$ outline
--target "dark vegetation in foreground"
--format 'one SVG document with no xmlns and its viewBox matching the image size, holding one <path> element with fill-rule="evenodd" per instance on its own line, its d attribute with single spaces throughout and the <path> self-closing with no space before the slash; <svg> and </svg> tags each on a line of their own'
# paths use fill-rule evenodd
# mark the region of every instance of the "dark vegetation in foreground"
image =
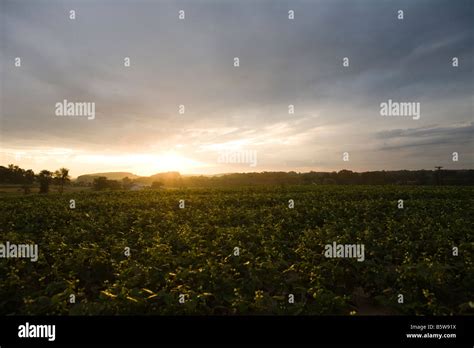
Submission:
<svg viewBox="0 0 474 348">
<path fill-rule="evenodd" d="M 313 186 L 258 187 L 242 189 L 191 189 L 70 193 L 4 197 L 0 199 L 0 236 L 12 243 L 38 243 L 40 257 L 36 263 L 25 259 L 0 259 L 0 314 L 172 314 L 311 314 L 422 314 L 433 315 L 472 314 L 474 281 L 473 257 L 474 187 L 392 186 Z M 324 245 L 332 243 L 361 243 L 365 245 L 365 262 L 354 259 L 332 259 L 324 257 Z M 402 210 L 398 208 L 400 198 L 405 202 Z M 70 199 L 75 199 L 75 209 L 70 208 Z M 458 256 L 453 256 L 453 246 L 459 249 Z M 294 200 L 294 209 L 289 209 L 289 200 Z M 294 304 L 288 301 L 290 293 L 294 295 Z M 184 200 L 184 209 L 179 208 L 179 200 Z M 75 295 L 75 303 L 70 303 L 71 295 Z M 181 294 L 186 302 L 179 303 Z M 400 293 L 405 301 L 399 303 Z"/>
</svg>

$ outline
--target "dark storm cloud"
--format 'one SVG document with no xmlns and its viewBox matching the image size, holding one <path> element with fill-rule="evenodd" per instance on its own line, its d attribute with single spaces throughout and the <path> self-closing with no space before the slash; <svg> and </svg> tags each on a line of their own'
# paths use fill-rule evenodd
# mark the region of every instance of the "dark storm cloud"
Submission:
<svg viewBox="0 0 474 348">
<path fill-rule="evenodd" d="M 384 139 L 391 138 L 399 138 L 422 137 L 427 137 L 440 136 L 452 138 L 467 137 L 474 137 L 474 122 L 470 122 L 472 123 L 466 125 L 440 126 L 434 126 L 426 128 L 396 129 L 385 131 L 379 132 L 377 136 Z"/>
<path fill-rule="evenodd" d="M 426 128 L 397 129 L 380 132 L 376 134 L 377 137 L 383 139 L 389 144 L 382 147 L 382 149 L 387 150 L 399 149 L 411 147 L 450 144 L 467 144 L 472 148 L 474 145 L 474 122 L 469 123 L 471 124 L 447 126 L 434 126 Z M 390 145 L 390 142 L 394 142 L 395 141 L 398 143 Z"/>
</svg>

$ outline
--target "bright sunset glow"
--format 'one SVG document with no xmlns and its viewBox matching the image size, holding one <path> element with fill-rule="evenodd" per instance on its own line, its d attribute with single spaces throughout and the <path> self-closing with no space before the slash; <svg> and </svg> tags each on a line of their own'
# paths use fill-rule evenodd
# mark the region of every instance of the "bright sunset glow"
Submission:
<svg viewBox="0 0 474 348">
<path fill-rule="evenodd" d="M 178 171 L 182 173 L 199 173 L 206 172 L 207 164 L 188 158 L 176 152 L 169 152 L 154 154 L 135 153 L 131 154 L 106 154 L 84 153 L 74 151 L 70 149 L 50 148 L 39 150 L 10 150 L 3 152 L 2 157 L 3 162 L 24 164 L 24 163 L 38 171 L 42 168 L 47 167 L 55 167 L 65 162 L 72 163 L 71 167 L 71 171 L 77 175 L 86 173 L 116 171 L 125 171 L 144 176 L 152 175 L 159 172 Z"/>
</svg>

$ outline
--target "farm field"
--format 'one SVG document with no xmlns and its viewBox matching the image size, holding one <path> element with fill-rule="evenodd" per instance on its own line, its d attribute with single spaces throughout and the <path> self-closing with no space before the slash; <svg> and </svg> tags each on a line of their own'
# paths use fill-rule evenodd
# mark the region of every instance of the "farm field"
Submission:
<svg viewBox="0 0 474 348">
<path fill-rule="evenodd" d="M 39 260 L 0 258 L 0 314 L 69 315 L 149 314 L 158 315 L 242 315 L 265 314 L 288 315 L 359 315 L 376 314 L 395 315 L 406 314 L 431 315 L 472 314 L 474 310 L 473 228 L 474 224 L 474 187 L 384 186 L 323 186 L 310 185 L 225 189 L 189 189 L 128 192 L 67 192 L 63 194 L 6 196 L 0 198 L 0 243 L 38 244 Z M 327 258 L 324 246 L 332 243 L 364 244 L 365 256 L 363 263 L 354 258 Z M 75 199 L 75 209 L 70 208 L 70 199 Z M 399 208 L 399 199 L 403 199 L 403 209 Z M 290 200 L 294 200 L 294 208 L 289 208 Z"/>
<path fill-rule="evenodd" d="M 0 197 L 11 196 L 24 196 L 24 190 L 21 185 L 13 184 L 9 185 L 5 184 L 0 184 Z M 89 191 L 90 188 L 82 186 L 74 187 L 76 186 L 67 186 L 63 189 L 65 193 L 70 193 L 82 191 Z M 60 193 L 60 187 L 56 185 L 51 185 L 50 191 L 53 193 Z M 30 194 L 39 194 L 39 187 L 34 186 L 30 188 Z"/>
</svg>

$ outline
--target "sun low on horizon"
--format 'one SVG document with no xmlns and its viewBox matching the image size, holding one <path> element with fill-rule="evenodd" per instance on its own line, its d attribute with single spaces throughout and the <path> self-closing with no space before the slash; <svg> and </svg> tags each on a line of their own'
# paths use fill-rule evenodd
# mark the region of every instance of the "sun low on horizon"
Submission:
<svg viewBox="0 0 474 348">
<path fill-rule="evenodd" d="M 206 174 L 210 165 L 187 157 L 175 151 L 170 151 L 159 153 L 99 154 L 75 153 L 66 149 L 51 149 L 40 151 L 11 151 L 7 155 L 3 154 L 2 163 L 14 164 L 38 172 L 44 169 L 53 170 L 62 167 L 67 167 L 73 177 L 88 174 L 103 172 L 130 172 L 136 175 L 143 176 L 149 176 L 158 173 L 176 171 L 185 174 Z"/>
<path fill-rule="evenodd" d="M 85 162 L 92 164 L 95 163 L 95 169 L 100 165 L 105 169 L 110 168 L 108 171 L 125 171 L 142 176 L 149 176 L 157 173 L 175 171 L 182 173 L 194 173 L 195 171 L 206 167 L 206 164 L 193 160 L 175 152 L 164 152 L 166 153 L 150 154 L 139 153 L 133 154 L 101 155 L 90 155 L 82 156 Z"/>
</svg>

